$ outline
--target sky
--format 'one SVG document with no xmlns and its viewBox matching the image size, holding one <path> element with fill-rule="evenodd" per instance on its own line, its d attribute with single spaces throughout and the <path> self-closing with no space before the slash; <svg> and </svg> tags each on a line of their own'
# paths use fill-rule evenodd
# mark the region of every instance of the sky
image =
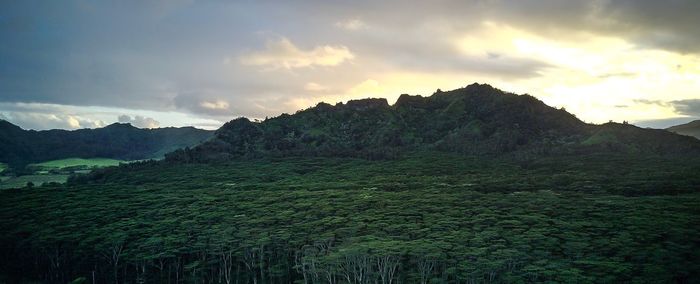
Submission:
<svg viewBox="0 0 700 284">
<path fill-rule="evenodd" d="M 403 93 L 428 96 L 438 89 L 452 90 L 478 81 L 509 92 L 533 95 L 553 107 L 562 107 L 586 122 L 628 121 L 644 127 L 663 127 L 700 119 L 700 0 L 608 0 L 574 1 L 548 0 L 446 0 L 358 1 L 336 0 L 314 1 L 195 1 L 191 0 L 117 1 L 22 1 L 0 1 L 0 117 L 27 129 L 68 129 L 101 127 L 115 122 L 130 123 L 138 127 L 192 126 L 211 129 L 239 116 L 262 119 L 311 107 L 321 101 L 332 103 L 368 97 L 386 97 L 391 104 Z"/>
</svg>

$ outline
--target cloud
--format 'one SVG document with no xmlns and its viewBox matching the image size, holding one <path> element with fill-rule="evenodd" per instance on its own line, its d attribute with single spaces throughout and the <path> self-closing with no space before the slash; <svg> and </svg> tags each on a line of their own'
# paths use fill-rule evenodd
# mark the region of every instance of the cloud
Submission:
<svg viewBox="0 0 700 284">
<path fill-rule="evenodd" d="M 118 108 L 82 106 L 30 103 L 0 103 L 0 118 L 7 120 L 23 128 L 37 130 L 58 129 L 99 128 L 115 122 L 121 122 L 130 123 L 138 127 L 157 127 L 164 124 L 168 126 L 185 126 L 197 124 L 210 128 L 216 128 L 229 119 L 217 120 L 179 112 L 164 112 Z"/>
<path fill-rule="evenodd" d="M 666 107 L 670 105 L 669 102 L 660 100 L 639 99 L 638 99 L 634 99 L 633 101 L 634 103 L 650 105 L 655 105 L 659 106 Z"/>
<path fill-rule="evenodd" d="M 692 116 L 700 116 L 700 99 L 688 99 L 684 100 L 679 100 L 671 101 L 670 103 L 676 111 L 678 113 L 683 115 Z"/>
<path fill-rule="evenodd" d="M 8 121 L 25 129 L 43 130 L 46 129 L 68 129 L 91 128 L 97 128 L 105 126 L 104 122 L 100 120 L 95 120 L 88 118 L 73 115 L 61 114 L 51 114 L 32 112 L 5 112 L 0 114 L 0 118 Z"/>
<path fill-rule="evenodd" d="M 666 108 L 671 108 L 676 114 L 684 116 L 691 116 L 696 117 L 700 116 L 700 99 L 688 99 L 668 101 L 660 100 L 634 99 L 633 102 L 640 104 L 647 105 L 651 105 Z"/>
<path fill-rule="evenodd" d="M 129 123 L 134 126 L 140 128 L 158 128 L 160 124 L 160 122 L 159 122 L 154 119 L 149 117 L 137 116 L 132 117 L 128 115 L 120 115 L 117 120 L 121 123 Z"/>
<path fill-rule="evenodd" d="M 229 100 L 225 99 L 223 94 L 219 94 L 211 91 L 201 91 L 197 92 L 185 92 L 177 95 L 174 100 L 175 105 L 177 109 L 183 110 L 191 113 L 205 115 L 211 117 L 218 117 L 226 120 L 236 116 L 238 110 L 234 108 Z"/>
<path fill-rule="evenodd" d="M 330 88 L 327 87 L 314 82 L 309 82 L 304 85 L 304 89 L 308 91 L 315 92 L 321 92 L 326 91 Z"/>
<path fill-rule="evenodd" d="M 201 101 L 200 104 L 201 107 L 206 109 L 215 110 L 228 110 L 229 108 L 229 103 L 225 101 L 221 100 L 216 100 L 214 101 Z"/>
<path fill-rule="evenodd" d="M 364 29 L 368 28 L 368 25 L 362 21 L 358 19 L 350 19 L 350 20 L 335 22 L 335 26 L 339 28 L 351 31 L 355 31 Z"/>
<path fill-rule="evenodd" d="M 288 38 L 282 38 L 275 40 L 271 40 L 267 42 L 265 50 L 246 54 L 240 57 L 240 62 L 245 65 L 262 66 L 267 66 L 277 70 L 281 68 L 288 69 L 316 66 L 335 66 L 354 58 L 353 54 L 347 47 L 340 45 L 333 46 L 329 45 L 317 46 L 309 50 L 302 50 L 296 46 Z"/>
</svg>

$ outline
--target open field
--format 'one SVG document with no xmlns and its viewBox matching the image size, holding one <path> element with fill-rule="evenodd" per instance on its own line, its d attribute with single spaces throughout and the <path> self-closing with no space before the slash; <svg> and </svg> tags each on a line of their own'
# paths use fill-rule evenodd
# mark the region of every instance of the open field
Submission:
<svg viewBox="0 0 700 284">
<path fill-rule="evenodd" d="M 36 186 L 46 183 L 55 182 L 60 183 L 64 183 L 67 179 L 69 175 L 62 175 L 47 174 L 43 175 L 27 175 L 16 177 L 9 177 L 0 181 L 0 189 L 5 189 L 25 187 L 28 182 L 32 182 Z"/>
<path fill-rule="evenodd" d="M 76 167 L 81 166 L 89 168 L 98 167 L 116 166 L 125 161 L 112 159 L 102 158 L 92 158 L 88 159 L 78 158 L 66 158 L 68 159 L 54 160 L 35 164 L 31 164 L 30 167 L 47 170 L 54 169 L 61 169 L 71 167 Z"/>
</svg>

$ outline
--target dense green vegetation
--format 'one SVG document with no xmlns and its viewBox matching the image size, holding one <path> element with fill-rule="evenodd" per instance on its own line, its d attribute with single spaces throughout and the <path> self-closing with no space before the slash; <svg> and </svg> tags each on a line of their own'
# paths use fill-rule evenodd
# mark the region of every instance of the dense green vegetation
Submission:
<svg viewBox="0 0 700 284">
<path fill-rule="evenodd" d="M 4 120 L 0 120 L 0 162 L 7 163 L 14 172 L 24 174 L 26 165 L 34 163 L 70 158 L 108 158 L 120 160 L 137 160 L 162 157 L 166 153 L 177 149 L 196 145 L 212 137 L 212 131 L 203 130 L 190 127 L 174 128 L 140 129 L 127 124 L 113 124 L 103 128 L 95 129 L 83 129 L 71 131 L 61 130 L 49 130 L 43 131 L 25 130 Z"/>
<path fill-rule="evenodd" d="M 499 282 L 508 283 L 549 282 L 661 283 L 693 281 L 700 278 L 700 162 L 696 159 L 619 155 L 565 156 L 528 159 L 512 155 L 488 158 L 432 152 L 383 161 L 337 158 L 271 158 L 244 160 L 221 164 L 174 164 L 147 162 L 95 171 L 88 177 L 74 179 L 68 184 L 0 192 L 0 231 L 3 259 L 1 272 L 8 282 L 36 280 L 61 283 L 82 277 L 92 282 L 93 271 L 97 282 L 269 283 L 463 283 Z"/>
<path fill-rule="evenodd" d="M 91 158 L 87 159 L 77 158 L 66 158 L 68 159 L 55 160 L 34 164 L 28 165 L 32 168 L 46 170 L 72 168 L 80 167 L 81 168 L 92 168 L 112 166 L 116 166 L 126 161 L 104 158 Z"/>
</svg>

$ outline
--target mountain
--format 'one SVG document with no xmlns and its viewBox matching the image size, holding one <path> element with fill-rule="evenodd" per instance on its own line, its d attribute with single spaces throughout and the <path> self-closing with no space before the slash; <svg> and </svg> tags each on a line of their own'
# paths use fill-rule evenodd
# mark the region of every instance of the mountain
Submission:
<svg viewBox="0 0 700 284">
<path fill-rule="evenodd" d="M 383 99 L 365 99 L 332 106 L 322 103 L 303 111 L 257 122 L 242 118 L 229 121 L 208 142 L 168 154 L 166 159 L 96 169 L 85 175 L 73 175 L 65 184 L 53 183 L 0 191 L 0 283 L 334 283 L 696 283 L 700 276 L 700 154 L 700 140 L 662 130 L 649 130 L 622 123 L 586 124 L 564 110 L 552 108 L 531 96 L 510 94 L 483 84 L 424 97 L 403 95 L 393 106 Z M 111 132 L 129 131 L 129 125 L 112 125 Z"/>
<path fill-rule="evenodd" d="M 532 96 L 508 93 L 484 84 L 473 84 L 463 88 L 445 92 L 439 90 L 430 97 L 401 95 L 393 106 L 384 99 L 362 99 L 334 105 L 323 103 L 291 115 L 286 114 L 260 122 L 253 122 L 245 118 L 238 118 L 227 123 L 217 130 L 213 139 L 196 147 L 177 151 L 166 156 L 168 160 L 191 162 L 225 161 L 242 157 L 279 156 L 326 156 L 380 159 L 392 158 L 406 152 L 417 150 L 438 150 L 467 154 L 493 155 L 516 152 L 536 155 L 542 153 L 614 151 L 618 152 L 671 154 L 678 153 L 700 153 L 700 141 L 661 130 L 642 129 L 628 124 L 609 123 L 601 125 L 586 124 L 563 109 L 552 108 Z"/>
<path fill-rule="evenodd" d="M 128 124 L 115 123 L 105 127 L 96 129 L 64 130 L 47 130 L 43 131 L 25 130 L 7 121 L 0 120 L 0 161 L 18 169 L 30 163 L 74 157 L 85 158 L 97 157 L 127 160 L 133 160 L 162 157 L 166 153 L 181 148 L 194 146 L 210 138 L 214 132 L 191 127 L 173 128 L 141 129 Z"/>
<path fill-rule="evenodd" d="M 666 130 L 679 134 L 688 136 L 692 136 L 697 138 L 700 139 L 700 120 L 695 120 L 688 123 L 674 126 L 667 128 Z"/>
</svg>

